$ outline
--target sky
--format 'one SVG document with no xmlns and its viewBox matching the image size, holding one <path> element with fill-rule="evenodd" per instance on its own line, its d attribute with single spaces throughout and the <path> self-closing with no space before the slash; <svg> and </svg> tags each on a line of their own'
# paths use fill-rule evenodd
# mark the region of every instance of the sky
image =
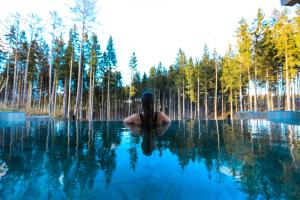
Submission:
<svg viewBox="0 0 300 200">
<path fill-rule="evenodd" d="M 201 58 L 205 44 L 207 44 L 211 53 L 215 47 L 218 54 L 223 55 L 228 47 L 229 43 L 234 44 L 235 40 L 234 36 L 240 20 L 243 16 L 250 25 L 255 18 L 258 10 L 260 7 L 268 19 L 275 8 L 280 11 L 284 8 L 280 4 L 280 0 L 184 0 L 98 0 L 96 8 L 98 12 L 97 17 L 97 23 L 94 24 L 92 31 L 98 35 L 102 50 L 106 49 L 106 44 L 110 35 L 113 37 L 115 47 L 118 61 L 118 70 L 120 70 L 125 84 L 129 84 L 129 70 L 128 63 L 133 52 L 135 52 L 138 60 L 138 71 L 148 73 L 150 67 L 156 65 L 160 62 L 167 67 L 174 63 L 180 47 L 188 57 L 196 58 L 197 57 Z M 28 13 L 35 13 L 46 20 L 49 19 L 49 11 L 57 10 L 67 27 L 73 24 L 71 21 L 72 15 L 69 10 L 68 6 L 72 6 L 75 2 L 71 0 L 0 0 L 0 24 L 11 13 L 19 12 L 24 16 Z M 65 28 L 65 32 L 68 33 L 69 28 Z"/>
</svg>

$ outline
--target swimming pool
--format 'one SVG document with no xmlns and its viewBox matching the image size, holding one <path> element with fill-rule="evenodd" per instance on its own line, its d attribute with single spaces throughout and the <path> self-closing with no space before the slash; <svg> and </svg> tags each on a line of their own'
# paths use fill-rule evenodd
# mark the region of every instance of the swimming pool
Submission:
<svg viewBox="0 0 300 200">
<path fill-rule="evenodd" d="M 300 197 L 300 126 L 275 123 L 263 120 L 225 121 L 192 121 L 172 122 L 171 126 L 160 130 L 142 131 L 125 127 L 122 122 L 91 122 L 59 121 L 47 119 L 48 120 L 30 120 L 23 124 L 19 124 L 9 127 L 0 127 L 0 199 L 144 199 L 263 199 L 296 199 Z"/>
</svg>

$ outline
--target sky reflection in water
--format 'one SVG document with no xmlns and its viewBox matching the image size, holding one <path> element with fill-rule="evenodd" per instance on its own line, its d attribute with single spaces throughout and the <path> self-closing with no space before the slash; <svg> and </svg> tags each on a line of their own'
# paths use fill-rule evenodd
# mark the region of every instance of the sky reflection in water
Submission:
<svg viewBox="0 0 300 200">
<path fill-rule="evenodd" d="M 300 195 L 300 126 L 293 125 L 277 124 L 262 120 L 235 121 L 231 123 L 220 121 L 201 121 L 173 122 L 167 130 L 142 131 L 126 127 L 120 122 L 103 123 L 99 122 L 85 122 L 42 120 L 31 120 L 22 125 L 0 128 L 0 199 L 87 199 L 94 198 L 117 199 L 255 199 L 297 199 Z"/>
</svg>

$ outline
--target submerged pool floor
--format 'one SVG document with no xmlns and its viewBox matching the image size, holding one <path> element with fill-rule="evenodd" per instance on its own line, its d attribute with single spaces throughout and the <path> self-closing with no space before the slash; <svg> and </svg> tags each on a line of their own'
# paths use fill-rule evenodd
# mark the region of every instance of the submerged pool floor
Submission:
<svg viewBox="0 0 300 200">
<path fill-rule="evenodd" d="M 174 122 L 168 127 L 163 127 L 153 130 L 142 130 L 132 127 L 125 127 L 122 122 L 90 122 L 58 121 L 50 119 L 44 120 L 28 120 L 26 123 L 0 127 L 0 199 L 141 199 L 145 200 L 150 199 L 245 199 L 299 199 L 300 195 L 300 126 L 272 123 L 264 120 L 224 121 L 198 121 Z"/>
</svg>

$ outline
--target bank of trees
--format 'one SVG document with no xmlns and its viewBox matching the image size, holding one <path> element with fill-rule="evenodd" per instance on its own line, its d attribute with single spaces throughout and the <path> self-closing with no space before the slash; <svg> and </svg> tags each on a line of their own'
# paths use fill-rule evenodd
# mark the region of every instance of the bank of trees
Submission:
<svg viewBox="0 0 300 200">
<path fill-rule="evenodd" d="M 166 112 L 173 119 L 200 118 L 204 119 L 224 117 L 228 113 L 232 118 L 235 112 L 241 110 L 297 110 L 300 106 L 299 101 L 300 31 L 300 8 L 290 18 L 287 9 L 282 12 L 275 11 L 270 19 L 266 19 L 262 10 L 258 10 L 256 19 L 251 23 L 243 19 L 239 22 L 236 32 L 236 44 L 229 45 L 227 52 L 222 56 L 217 53 L 215 48 L 212 52 L 205 44 L 203 54 L 196 58 L 189 57 L 182 48 L 178 50 L 177 58 L 171 66 L 166 66 L 162 63 L 152 66 L 149 71 L 148 75 L 138 72 L 138 53 L 133 52 L 128 60 L 128 70 L 130 70 L 130 86 L 124 86 L 122 76 L 117 67 L 117 51 L 114 47 L 113 36 L 108 39 L 106 47 L 100 45 L 97 33 L 92 33 L 90 28 L 96 20 L 95 6 L 96 0 L 76 0 L 75 5 L 72 9 L 75 25 L 68 31 L 62 25 L 63 19 L 55 12 L 51 12 L 51 40 L 45 37 L 45 26 L 37 15 L 32 15 L 27 27 L 21 29 L 22 17 L 18 14 L 10 18 L 10 22 L 5 24 L 6 30 L 0 42 L 0 98 L 2 108 L 12 108 L 23 109 L 29 112 L 44 113 L 65 118 L 111 120 L 118 120 L 133 112 L 140 112 L 140 95 L 146 90 L 151 90 L 155 96 L 155 109 Z"/>
</svg>

